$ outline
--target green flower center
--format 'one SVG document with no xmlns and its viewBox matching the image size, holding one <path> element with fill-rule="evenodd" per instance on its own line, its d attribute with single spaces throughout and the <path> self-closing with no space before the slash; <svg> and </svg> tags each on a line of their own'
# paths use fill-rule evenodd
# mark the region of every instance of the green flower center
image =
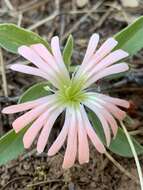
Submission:
<svg viewBox="0 0 143 190">
<path fill-rule="evenodd" d="M 86 95 L 84 90 L 83 89 L 84 84 L 85 80 L 84 79 L 80 79 L 76 80 L 74 78 L 72 79 L 66 83 L 62 85 L 61 86 L 58 92 L 59 101 L 63 104 L 70 104 L 68 105 L 72 104 L 73 106 L 73 104 L 77 105 L 81 102 L 86 99 Z"/>
</svg>

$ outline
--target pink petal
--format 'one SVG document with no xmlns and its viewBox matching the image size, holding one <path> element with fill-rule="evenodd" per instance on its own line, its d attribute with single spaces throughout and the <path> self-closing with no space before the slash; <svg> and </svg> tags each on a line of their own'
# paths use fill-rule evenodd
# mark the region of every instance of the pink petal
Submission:
<svg viewBox="0 0 143 190">
<path fill-rule="evenodd" d="M 55 83 L 55 79 L 57 84 L 56 87 L 60 84 L 57 83 L 59 83 L 57 79 L 56 81 L 56 74 L 46 62 L 40 58 L 40 56 L 31 48 L 27 46 L 22 46 L 18 48 L 18 53 L 31 62 L 41 69 L 42 71 L 47 73 L 49 75 L 51 83 L 53 81 L 54 85 Z M 54 78 L 54 82 L 53 80 Z"/>
<path fill-rule="evenodd" d="M 109 38 L 108 40 L 104 42 L 104 44 L 98 49 L 100 50 L 96 50 L 98 51 L 92 56 L 91 60 L 89 60 L 88 65 L 81 65 L 81 71 L 83 71 L 83 73 L 84 73 L 90 69 L 93 69 L 97 63 L 99 63 L 107 54 L 108 56 L 108 52 L 109 54 L 111 50 L 117 45 L 117 41 L 112 38 Z M 110 60 L 109 58 L 108 61 Z"/>
<path fill-rule="evenodd" d="M 69 78 L 69 74 L 66 67 L 64 62 L 62 56 L 60 49 L 59 38 L 56 36 L 52 38 L 51 43 L 52 52 L 57 63 L 58 63 L 58 67 L 60 68 L 62 74 L 63 71 L 64 73 L 64 74 L 67 78 L 68 80 Z"/>
<path fill-rule="evenodd" d="M 106 102 L 107 102 L 120 106 L 120 107 L 129 108 L 129 106 L 130 106 L 128 101 L 118 98 L 115 98 L 101 93 L 97 93 L 93 92 L 95 93 L 91 92 L 87 92 L 89 93 L 85 93 L 91 97 L 96 99 L 97 98 L 104 100 Z"/>
<path fill-rule="evenodd" d="M 34 76 L 39 76 L 47 80 L 49 80 L 49 78 L 48 74 L 45 73 L 39 69 L 29 66 L 20 64 L 13 64 L 10 68 L 15 71 L 21 72 L 27 74 L 36 75 Z"/>
<path fill-rule="evenodd" d="M 31 126 L 26 132 L 23 138 L 24 147 L 27 148 L 29 148 L 32 144 L 34 140 L 38 134 L 45 123 L 49 115 L 49 110 L 45 112 L 31 125 Z"/>
<path fill-rule="evenodd" d="M 112 103 L 108 102 L 108 101 L 103 99 L 104 95 L 100 97 L 100 95 L 99 93 L 97 97 L 97 95 L 94 95 L 98 93 L 93 93 L 90 98 L 95 102 L 95 101 L 101 105 L 102 105 L 116 118 L 120 120 L 123 120 L 125 118 L 126 114 L 125 112 L 120 109 L 115 105 Z"/>
<path fill-rule="evenodd" d="M 99 138 L 96 134 L 96 133 L 93 129 L 93 128 L 90 123 L 84 108 L 85 107 L 81 106 L 81 111 L 82 117 L 84 121 L 86 129 L 86 131 L 90 139 L 97 150 L 98 152 L 103 153 L 106 151 L 104 146 L 100 139 Z"/>
<path fill-rule="evenodd" d="M 107 121 L 104 116 L 100 110 L 99 108 L 98 110 L 98 106 L 97 108 L 93 103 L 89 101 L 85 101 L 84 104 L 96 114 L 100 121 L 102 125 L 106 139 L 107 145 L 108 147 L 110 144 L 111 138 L 110 129 L 108 124 Z"/>
<path fill-rule="evenodd" d="M 47 103 L 49 100 L 51 104 L 53 101 L 54 98 L 55 100 L 56 96 L 54 95 L 49 95 L 44 97 L 43 97 L 35 100 L 24 103 L 23 103 L 16 105 L 9 106 L 3 109 L 2 112 L 3 113 L 8 114 L 20 112 L 25 111 L 31 109 L 32 109 L 37 106 L 41 104 L 46 103 Z"/>
<path fill-rule="evenodd" d="M 43 104 L 35 108 L 21 116 L 14 121 L 12 125 L 14 129 L 16 132 L 17 133 L 27 125 L 29 124 L 37 118 L 40 114 L 44 112 L 47 107 L 48 104 L 44 103 L 46 104 Z"/>
<path fill-rule="evenodd" d="M 81 164 L 89 162 L 89 148 L 87 136 L 85 128 L 84 118 L 81 117 L 81 115 L 80 111 L 77 110 L 77 117 L 78 133 L 78 155 L 79 163 Z"/>
<path fill-rule="evenodd" d="M 75 161 L 77 152 L 77 129 L 76 125 L 77 121 L 74 111 L 75 110 L 71 110 L 72 117 L 71 120 L 69 128 L 68 136 L 67 145 L 66 151 L 64 157 L 64 159 L 62 167 L 65 169 L 67 169 L 71 167 L 71 165 L 72 167 Z"/>
<path fill-rule="evenodd" d="M 105 104 L 100 101 L 97 100 L 99 99 L 96 99 L 96 104 L 98 108 L 99 109 L 101 109 L 100 110 L 109 124 L 111 128 L 115 138 L 116 135 L 118 130 L 118 126 L 116 121 L 110 113 L 110 111 L 109 113 L 106 109 L 106 106 L 105 105 L 107 104 Z M 100 107 L 100 104 L 104 106 L 105 106 L 105 108 L 102 107 L 102 110 Z M 93 104 L 95 103 L 94 101 Z M 118 112 L 117 114 L 119 115 Z M 99 102 L 99 104 L 97 103 Z"/>
<path fill-rule="evenodd" d="M 103 104 L 107 109 L 115 118 L 119 120 L 123 120 L 126 116 L 126 113 L 113 104 L 106 102 L 107 103 Z"/>
<path fill-rule="evenodd" d="M 125 108 L 129 108 L 130 105 L 128 101 L 118 98 L 114 98 L 103 94 L 99 94 L 102 98 L 104 100 L 111 103 Z"/>
<path fill-rule="evenodd" d="M 109 53 L 111 52 L 118 43 L 114 38 L 110 38 L 106 40 L 97 51 L 94 56 L 94 57 L 96 60 L 96 62 L 98 62 L 102 59 Z"/>
<path fill-rule="evenodd" d="M 119 49 L 115 51 L 106 56 L 106 57 L 99 62 L 97 62 L 99 63 L 95 65 L 95 64 L 89 69 L 91 69 L 89 73 L 89 76 L 91 76 L 101 71 L 107 67 L 108 67 L 114 63 L 115 63 L 124 58 L 128 56 L 128 53 L 120 49 Z M 94 60 L 92 57 L 91 63 L 94 62 L 92 63 L 97 63 L 96 58 Z M 88 68 L 85 69 L 88 70 Z"/>
<path fill-rule="evenodd" d="M 35 44 L 30 46 L 44 61 L 54 70 L 55 70 L 58 74 L 59 70 L 55 61 L 52 55 L 48 50 L 43 44 Z"/>
<path fill-rule="evenodd" d="M 60 133 L 57 138 L 52 145 L 48 151 L 48 156 L 52 156 L 56 154 L 60 149 L 63 145 L 66 139 L 68 133 L 70 121 L 70 116 L 67 110 L 66 113 L 64 125 Z"/>
<path fill-rule="evenodd" d="M 90 78 L 89 79 L 86 83 L 85 85 L 85 89 L 86 88 L 98 80 L 107 76 L 114 74 L 116 74 L 127 71 L 129 68 L 127 64 L 125 63 L 118 63 L 120 64 L 116 64 L 112 66 L 106 68 L 102 71 L 95 75 Z"/>
<path fill-rule="evenodd" d="M 43 152 L 48 140 L 50 133 L 56 119 L 57 119 L 58 115 L 60 115 L 64 109 L 65 108 L 60 107 L 56 109 L 52 112 L 51 112 L 47 121 L 42 130 L 40 135 L 38 139 L 37 146 L 37 151 L 38 153 L 42 153 Z"/>
<path fill-rule="evenodd" d="M 92 35 L 89 41 L 87 49 L 84 57 L 82 65 L 87 64 L 89 64 L 86 62 L 90 59 L 88 58 L 92 58 L 91 57 L 94 53 L 98 44 L 99 40 L 99 35 L 95 33 L 95 34 Z"/>
</svg>

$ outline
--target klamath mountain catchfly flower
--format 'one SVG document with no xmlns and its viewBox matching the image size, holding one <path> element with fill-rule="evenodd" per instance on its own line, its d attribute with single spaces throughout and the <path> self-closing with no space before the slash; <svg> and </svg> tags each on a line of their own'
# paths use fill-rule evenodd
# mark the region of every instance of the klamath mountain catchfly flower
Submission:
<svg viewBox="0 0 143 190">
<path fill-rule="evenodd" d="M 24 111 L 28 111 L 15 120 L 12 125 L 16 133 L 17 133 L 29 124 L 31 125 L 24 134 L 23 141 L 25 148 L 29 148 L 38 135 L 37 148 L 38 154 L 43 152 L 48 141 L 49 136 L 53 126 L 58 116 L 63 112 L 65 112 L 65 118 L 63 126 L 58 136 L 51 146 L 48 151 L 48 155 L 51 156 L 56 154 L 67 139 L 67 144 L 64 157 L 63 168 L 70 168 L 74 163 L 77 156 L 80 165 L 89 161 L 89 144 L 88 140 L 89 138 L 99 153 L 105 153 L 105 148 L 99 137 L 97 136 L 96 131 L 90 123 L 86 110 L 87 108 L 93 111 L 101 122 L 104 132 L 107 145 L 109 147 L 111 139 L 111 133 L 115 138 L 118 130 L 117 120 L 121 121 L 125 118 L 126 114 L 120 107 L 126 108 L 130 107 L 128 101 L 117 98 L 114 98 L 96 91 L 90 90 L 90 86 L 94 83 L 103 78 L 110 75 L 128 71 L 128 66 L 125 62 L 115 63 L 128 56 L 128 53 L 120 49 L 116 50 L 113 50 L 118 43 L 114 38 L 110 38 L 105 41 L 98 50 L 96 50 L 99 40 L 99 34 L 93 34 L 90 39 L 82 64 L 79 66 L 77 70 L 70 75 L 66 67 L 60 50 L 59 39 L 57 36 L 53 37 L 51 41 L 51 52 L 43 44 L 35 44 L 28 46 L 24 45 L 18 48 L 18 53 L 37 67 L 35 67 L 19 64 L 15 64 L 11 66 L 11 69 L 17 71 L 28 74 L 39 76 L 51 83 L 51 94 L 32 101 L 10 106 L 3 109 L 3 113 L 10 114 Z M 49 90 L 48 85 L 44 88 Z"/>
</svg>

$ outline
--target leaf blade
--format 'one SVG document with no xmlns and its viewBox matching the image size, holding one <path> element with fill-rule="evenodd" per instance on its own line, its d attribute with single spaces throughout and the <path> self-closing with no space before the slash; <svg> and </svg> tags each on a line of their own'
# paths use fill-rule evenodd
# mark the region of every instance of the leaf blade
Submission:
<svg viewBox="0 0 143 190">
<path fill-rule="evenodd" d="M 73 42 L 74 44 L 72 35 L 69 35 L 68 39 L 67 40 L 66 44 L 63 51 L 63 55 L 64 63 L 65 63 L 67 67 L 69 67 L 71 63 L 71 58 L 73 50 Z"/>
<path fill-rule="evenodd" d="M 143 48 L 143 40 L 142 36 L 143 30 L 143 16 L 140 17 L 134 22 L 122 30 L 113 37 L 118 41 L 118 45 L 114 48 L 117 49 L 119 49 L 120 48 L 126 51 L 131 55 L 132 55 L 136 54 L 139 50 Z"/>
<path fill-rule="evenodd" d="M 44 45 L 50 50 L 50 47 L 48 43 L 37 34 L 33 32 L 23 28 L 17 26 L 13 24 L 0 24 L 0 46 L 12 53 L 17 53 L 18 47 L 22 46 L 23 45 L 30 45 L 38 43 L 42 43 Z"/>
</svg>

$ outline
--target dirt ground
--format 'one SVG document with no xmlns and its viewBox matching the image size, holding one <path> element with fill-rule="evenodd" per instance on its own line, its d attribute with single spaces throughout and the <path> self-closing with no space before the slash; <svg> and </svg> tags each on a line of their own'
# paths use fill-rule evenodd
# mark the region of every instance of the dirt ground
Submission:
<svg viewBox="0 0 143 190">
<path fill-rule="evenodd" d="M 49 41 L 52 36 L 59 35 L 63 46 L 67 37 L 71 32 L 75 39 L 73 61 L 74 64 L 80 64 L 87 45 L 88 40 L 92 33 L 96 32 L 100 34 L 101 38 L 101 43 L 107 38 L 113 35 L 126 26 L 143 13 L 143 3 L 140 1 L 127 5 L 124 1 L 90 0 L 28 0 L 0 0 L 0 23 L 10 22 L 37 32 L 42 36 Z M 137 183 L 137 176 L 135 164 L 133 159 L 128 159 L 109 153 L 115 159 L 113 163 L 107 156 L 98 154 L 95 149 L 91 146 L 90 150 L 91 154 L 89 163 L 81 166 L 77 163 L 74 167 L 69 170 L 65 171 L 61 168 L 64 151 L 51 158 L 47 157 L 46 153 L 37 156 L 34 148 L 17 159 L 12 161 L 4 166 L 0 166 L 0 190 L 67 190 L 138 190 L 140 189 Z M 128 60 L 132 69 L 127 75 L 119 80 L 110 81 L 106 86 L 107 90 L 113 95 L 123 97 L 130 100 L 132 105 L 128 113 L 134 120 L 134 124 L 128 127 L 128 131 L 136 131 L 136 138 L 143 144 L 143 86 L 143 50 L 136 55 Z M 33 77 L 10 71 L 8 66 L 18 61 L 23 61 L 20 57 L 2 50 L 3 62 L 0 66 L 0 94 L 0 108 L 16 103 L 23 91 L 33 84 L 41 80 L 36 77 Z M 0 136 L 11 129 L 11 123 L 17 115 L 0 115 Z M 140 157 L 141 163 L 143 167 L 143 157 Z M 128 171 L 131 176 L 126 176 Z M 118 165 L 121 164 L 119 169 Z M 129 3 L 130 1 L 125 0 Z"/>
</svg>

